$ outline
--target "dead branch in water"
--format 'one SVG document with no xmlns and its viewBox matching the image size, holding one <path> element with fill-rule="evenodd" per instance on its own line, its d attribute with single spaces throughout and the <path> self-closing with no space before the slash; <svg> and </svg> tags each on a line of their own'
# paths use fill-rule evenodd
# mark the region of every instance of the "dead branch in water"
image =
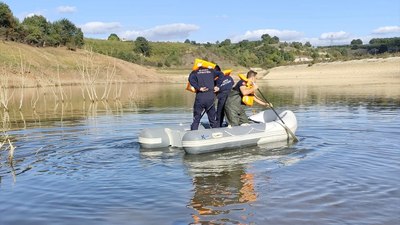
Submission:
<svg viewBox="0 0 400 225">
<path fill-rule="evenodd" d="M 59 93 L 61 98 L 61 102 L 64 102 L 64 94 L 66 95 L 63 90 L 60 77 L 59 63 L 57 66 L 57 75 L 58 81 Z"/>
<path fill-rule="evenodd" d="M 13 146 L 12 142 L 11 142 L 9 137 L 7 137 L 9 146 L 9 154 L 8 159 L 10 164 L 12 164 L 14 156 L 15 149 L 17 149 Z"/>
<path fill-rule="evenodd" d="M 31 64 L 27 65 L 26 61 L 22 55 L 21 50 L 20 52 L 20 72 L 21 78 L 20 91 L 21 89 L 20 99 L 19 110 L 23 109 L 22 108 L 24 96 L 25 82 L 26 82 L 27 72 L 30 71 L 30 65 Z"/>
<path fill-rule="evenodd" d="M 39 92 L 39 88 L 36 88 L 36 94 L 32 97 L 31 102 L 31 106 L 34 111 L 36 110 L 36 106 L 38 101 L 39 101 L 39 95 L 40 97 Z"/>
<path fill-rule="evenodd" d="M 0 102 L 2 107 L 7 111 L 9 110 L 8 105 L 13 95 L 15 90 L 13 89 L 12 93 L 10 95 L 9 80 L 9 76 L 6 72 L 6 68 L 2 67 L 2 71 L 0 75 Z"/>
<path fill-rule="evenodd" d="M 82 61 L 82 63 L 77 63 L 79 72 L 80 72 L 84 87 L 88 96 L 90 101 L 93 102 L 98 100 L 98 99 L 95 87 L 96 81 L 99 76 L 100 72 L 100 67 L 95 65 L 94 55 L 93 51 L 86 51 L 88 52 L 86 56 L 85 60 Z"/>
<path fill-rule="evenodd" d="M 107 67 L 106 74 L 106 82 L 104 92 L 102 97 L 101 100 L 107 100 L 109 97 L 109 93 L 110 95 L 111 88 L 116 72 L 116 65 L 114 60 L 114 64 L 112 68 L 110 70 L 110 66 Z"/>
<path fill-rule="evenodd" d="M 121 80 L 118 85 L 117 81 L 115 81 L 115 94 L 114 99 L 116 100 L 120 100 L 121 98 L 122 88 L 123 84 Z"/>
</svg>

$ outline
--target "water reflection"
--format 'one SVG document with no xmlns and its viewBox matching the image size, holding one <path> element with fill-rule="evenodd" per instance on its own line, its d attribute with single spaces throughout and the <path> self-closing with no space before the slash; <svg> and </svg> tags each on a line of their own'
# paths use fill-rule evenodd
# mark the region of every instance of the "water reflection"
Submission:
<svg viewBox="0 0 400 225">
<path fill-rule="evenodd" d="M 167 164 L 178 161 L 180 162 L 185 152 L 181 149 L 169 147 L 168 148 L 150 149 L 140 149 L 140 153 L 139 158 L 140 156 L 140 162 L 144 165 L 153 165 L 158 163 Z"/>
<path fill-rule="evenodd" d="M 252 148 L 246 148 L 208 154 L 200 155 L 184 155 L 184 165 L 186 166 L 188 173 L 192 178 L 192 182 L 194 187 L 193 195 L 187 206 L 195 211 L 192 215 L 194 224 L 222 223 L 243 224 L 249 224 L 248 218 L 252 217 L 251 213 L 248 209 L 252 204 L 258 200 L 258 193 L 256 187 L 256 177 L 249 167 L 252 163 L 259 161 L 274 163 L 273 161 L 277 160 L 294 152 L 286 142 L 278 142 Z"/>
<path fill-rule="evenodd" d="M 250 209 L 253 203 L 258 201 L 257 179 L 263 179 L 263 182 L 268 182 L 269 176 L 258 177 L 251 169 L 252 165 L 257 162 L 262 162 L 268 168 L 272 169 L 290 165 L 304 158 L 304 152 L 299 154 L 291 145 L 284 141 L 259 146 L 198 155 L 189 155 L 184 153 L 183 149 L 175 148 L 145 149 L 140 149 L 140 154 L 139 156 L 142 166 L 147 167 L 158 165 L 164 165 L 168 167 L 175 165 L 183 164 L 187 174 L 191 178 L 193 187 L 192 194 L 188 203 L 188 207 L 194 211 L 191 213 L 192 221 L 190 224 L 249 224 L 254 219 Z"/>
<path fill-rule="evenodd" d="M 6 111 L 10 112 L 10 120 L 13 121 L 12 126 L 17 129 L 26 128 L 30 121 L 42 121 L 58 119 L 62 120 L 77 117 L 85 118 L 90 117 L 94 117 L 105 114 L 121 114 L 124 112 L 134 112 L 138 113 L 150 110 L 173 109 L 183 109 L 191 114 L 194 95 L 184 90 L 184 84 L 126 84 L 113 88 L 120 91 L 119 98 L 112 98 L 104 100 L 94 101 L 89 101 L 82 97 L 82 91 L 80 86 L 75 86 L 65 87 L 63 99 L 53 87 L 45 88 L 25 88 L 23 92 L 18 90 L 14 91 L 8 102 Z M 387 91 L 383 86 L 380 90 L 375 87 L 363 87 L 361 90 L 343 87 L 339 92 L 336 87 L 326 87 L 322 88 L 305 86 L 288 88 L 271 87 L 266 83 L 260 83 L 260 89 L 277 108 L 284 106 L 287 108 L 294 108 L 300 106 L 323 105 L 331 105 L 332 103 L 346 107 L 357 106 L 364 104 L 372 108 L 376 107 L 389 106 L 396 108 L 400 106 L 400 91 Z M 99 94 L 105 87 L 99 86 Z M 374 92 L 368 91 L 372 88 L 374 88 Z"/>
</svg>

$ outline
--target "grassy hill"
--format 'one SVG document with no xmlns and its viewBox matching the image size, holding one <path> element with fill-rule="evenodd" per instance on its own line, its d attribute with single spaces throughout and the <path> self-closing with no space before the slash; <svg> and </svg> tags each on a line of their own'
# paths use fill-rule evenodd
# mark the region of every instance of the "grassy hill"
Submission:
<svg viewBox="0 0 400 225">
<path fill-rule="evenodd" d="M 85 46 L 96 52 L 139 64 L 159 68 L 166 70 L 171 69 L 190 69 L 195 58 L 200 58 L 214 62 L 225 68 L 237 68 L 260 67 L 265 69 L 269 69 L 278 66 L 307 63 L 311 65 L 318 62 L 325 62 L 340 61 L 376 57 L 386 57 L 398 53 L 400 48 L 400 38 L 386 38 L 373 40 L 374 44 L 362 44 L 361 39 L 359 44 L 355 44 L 339 46 L 314 47 L 308 42 L 304 44 L 299 42 L 280 42 L 278 37 L 272 37 L 268 35 L 263 35 L 262 40 L 254 41 L 243 40 L 237 43 L 231 43 L 229 39 L 221 42 L 201 44 L 194 42 L 179 43 L 163 42 L 149 42 L 145 39 L 146 45 L 146 52 L 141 52 L 141 44 L 143 44 L 143 40 L 130 41 L 85 39 Z"/>
<path fill-rule="evenodd" d="M 69 50 L 65 47 L 34 47 L 16 42 L 0 41 L 0 76 L 1 85 L 6 86 L 23 87 L 58 85 L 70 85 L 79 84 L 83 82 L 90 83 L 123 82 L 186 82 L 187 76 L 196 57 L 217 63 L 224 69 L 233 69 L 234 73 L 245 72 L 250 68 L 261 68 L 265 70 L 278 66 L 307 63 L 310 67 L 317 62 L 345 61 L 346 60 L 376 57 L 385 57 L 398 54 L 400 38 L 380 39 L 373 45 L 319 47 L 314 49 L 310 44 L 278 42 L 275 37 L 258 41 L 242 41 L 234 44 L 226 40 L 220 43 L 210 44 L 167 42 L 148 42 L 150 49 L 150 53 L 147 57 L 135 51 L 136 41 L 118 41 L 91 39 L 85 39 L 85 44 L 82 49 Z"/>
<path fill-rule="evenodd" d="M 172 69 L 174 70 L 179 69 L 187 70 L 191 68 L 195 59 L 200 58 L 214 62 L 226 67 L 240 67 L 240 65 L 233 60 L 225 57 L 217 53 L 212 49 L 208 48 L 203 45 L 197 45 L 175 42 L 149 42 L 151 53 L 149 57 L 145 57 L 139 54 L 134 51 L 135 43 L 134 41 L 114 41 L 94 39 L 85 39 L 85 47 L 98 53 L 107 55 L 125 60 L 131 62 L 143 65 L 157 68 L 161 68 L 165 70 Z"/>
<path fill-rule="evenodd" d="M 85 79 L 89 79 L 95 83 L 104 83 L 108 81 L 112 78 L 114 82 L 144 82 L 165 81 L 166 79 L 158 74 L 155 69 L 142 66 L 119 59 L 96 53 L 83 49 L 79 49 L 75 51 L 68 50 L 64 47 L 56 48 L 51 47 L 45 48 L 34 47 L 24 44 L 13 42 L 2 41 L 0 44 L 0 77 L 1 85 L 16 87 L 20 87 L 23 83 L 24 87 L 58 85 L 69 85 L 80 84 L 84 79 L 82 75 L 82 69 L 85 69 Z"/>
</svg>

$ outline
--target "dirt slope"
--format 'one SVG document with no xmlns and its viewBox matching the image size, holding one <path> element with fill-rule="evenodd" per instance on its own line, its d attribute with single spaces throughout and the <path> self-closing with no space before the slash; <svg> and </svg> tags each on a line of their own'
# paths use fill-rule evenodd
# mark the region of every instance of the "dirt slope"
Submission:
<svg viewBox="0 0 400 225">
<path fill-rule="evenodd" d="M 87 77 L 92 77 L 95 83 L 104 83 L 111 74 L 112 70 L 115 64 L 115 72 L 114 81 L 123 82 L 165 82 L 165 78 L 159 75 L 156 70 L 103 55 L 80 49 L 76 51 L 70 51 L 63 47 L 57 48 L 39 48 L 19 43 L 2 41 L 0 44 L 0 74 L 2 83 L 8 83 L 9 86 L 20 86 L 23 81 L 26 86 L 38 86 L 53 85 L 60 82 L 64 85 L 81 83 L 83 79 L 80 68 L 84 68 L 88 69 Z"/>
</svg>

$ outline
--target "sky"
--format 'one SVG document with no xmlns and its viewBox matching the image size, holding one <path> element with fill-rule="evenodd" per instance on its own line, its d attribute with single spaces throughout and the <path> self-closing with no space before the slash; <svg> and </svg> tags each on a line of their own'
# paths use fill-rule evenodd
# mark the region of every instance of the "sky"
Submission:
<svg viewBox="0 0 400 225">
<path fill-rule="evenodd" d="M 150 41 L 159 41 L 182 42 L 187 39 L 201 43 L 222 41 L 229 39 L 234 43 L 244 40 L 260 40 L 263 33 L 278 37 L 282 41 L 292 42 L 296 41 L 304 43 L 308 41 L 315 46 L 349 44 L 354 39 L 360 39 L 366 44 L 371 38 L 400 37 L 400 0 L 394 0 L 296 0 L 240 0 L 223 1 L 211 0 L 194 1 L 186 0 L 118 0 L 110 1 L 76 0 L 0 0 L 8 5 L 15 16 L 22 22 L 24 18 L 34 15 L 41 15 L 51 22 L 66 18 L 82 29 L 85 37 L 91 38 L 106 39 L 112 33 L 117 34 L 123 40 L 135 40 L 139 35 Z"/>
</svg>

